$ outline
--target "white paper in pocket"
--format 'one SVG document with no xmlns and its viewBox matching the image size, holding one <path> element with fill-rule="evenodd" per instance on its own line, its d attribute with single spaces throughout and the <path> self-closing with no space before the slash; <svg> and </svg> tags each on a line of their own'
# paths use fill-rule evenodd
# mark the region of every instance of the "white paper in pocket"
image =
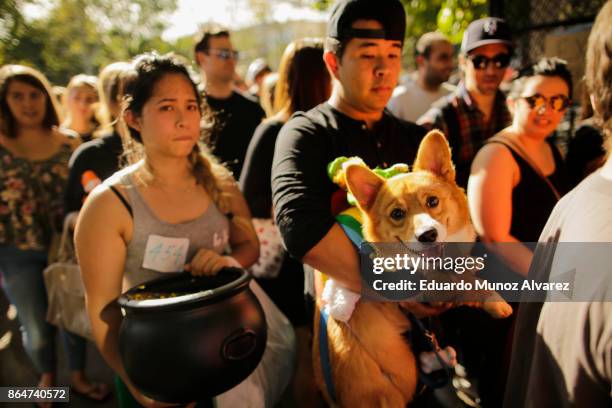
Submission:
<svg viewBox="0 0 612 408">
<path fill-rule="evenodd" d="M 145 250 L 144 258 L 142 267 L 160 272 L 177 272 L 182 271 L 185 264 L 189 246 L 189 238 L 177 238 L 167 237 L 151 234 L 148 238 Z"/>
</svg>

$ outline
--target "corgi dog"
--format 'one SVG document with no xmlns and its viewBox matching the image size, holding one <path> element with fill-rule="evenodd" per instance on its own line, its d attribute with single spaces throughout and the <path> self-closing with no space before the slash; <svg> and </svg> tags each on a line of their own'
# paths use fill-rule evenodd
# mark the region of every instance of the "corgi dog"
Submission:
<svg viewBox="0 0 612 408">
<path fill-rule="evenodd" d="M 325 307 L 322 300 L 318 298 L 314 325 L 313 358 L 316 380 L 330 406 L 355 407 L 404 407 L 412 401 L 417 389 L 418 375 L 416 358 L 403 333 L 411 330 L 410 320 L 397 302 L 356 302 L 347 321 L 335 319 L 331 314 L 324 320 L 320 319 L 321 307 Z M 450 148 L 443 134 L 438 131 L 430 131 L 420 144 L 412 172 L 398 174 L 388 179 L 379 176 L 363 164 L 347 162 L 343 168 L 346 187 L 355 200 L 363 219 L 362 231 L 365 242 L 474 242 L 476 235 L 471 222 L 465 193 L 456 183 Z M 512 314 L 512 309 L 496 292 L 489 292 L 487 302 L 470 302 L 471 306 L 481 307 L 495 318 L 503 318 Z M 328 386 L 330 379 L 323 371 L 320 352 L 322 346 L 318 340 L 321 330 L 326 330 L 329 365 L 334 397 L 330 395 Z M 329 279 L 325 285 L 336 284 Z"/>
</svg>

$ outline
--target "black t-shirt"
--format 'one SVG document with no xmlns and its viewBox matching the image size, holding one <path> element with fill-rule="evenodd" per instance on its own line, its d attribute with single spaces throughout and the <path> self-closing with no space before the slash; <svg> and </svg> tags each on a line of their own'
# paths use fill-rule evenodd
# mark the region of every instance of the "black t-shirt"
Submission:
<svg viewBox="0 0 612 408">
<path fill-rule="evenodd" d="M 66 213 L 80 210 L 84 200 L 93 187 L 98 183 L 97 178 L 100 182 L 109 177 L 119 169 L 119 159 L 123 151 L 122 147 L 121 138 L 116 132 L 102 137 L 94 139 L 79 146 L 72 155 L 69 162 L 70 171 L 69 176 L 65 199 L 65 209 Z M 90 172 L 85 177 L 85 181 L 83 176 L 86 172 Z M 86 186 L 88 191 L 84 190 Z"/>
<path fill-rule="evenodd" d="M 258 126 L 249 145 L 240 179 L 240 187 L 246 199 L 253 217 L 262 218 L 271 218 L 272 199 L 271 178 L 271 170 L 276 140 L 284 122 L 276 121 L 267 121 Z"/>
<path fill-rule="evenodd" d="M 371 169 L 377 166 L 385 168 L 397 163 L 413 163 L 420 141 L 427 131 L 418 125 L 395 118 L 386 109 L 381 119 L 371 129 L 367 129 L 365 122 L 353 119 L 340 112 L 326 102 L 305 113 L 297 112 L 288 123 L 284 125 L 277 139 L 272 171 L 272 188 L 276 220 L 288 251 L 299 260 L 317 243 L 324 237 L 335 221 L 331 211 L 331 201 L 333 193 L 339 189 L 327 176 L 327 164 L 340 156 L 359 156 Z"/>
<path fill-rule="evenodd" d="M 237 92 L 233 92 L 228 99 L 218 99 L 206 94 L 204 96 L 214 115 L 214 124 L 211 136 L 211 145 L 212 153 L 233 172 L 236 179 L 240 176 L 247 148 L 255 130 L 265 116 L 265 113 L 258 103 Z"/>
</svg>

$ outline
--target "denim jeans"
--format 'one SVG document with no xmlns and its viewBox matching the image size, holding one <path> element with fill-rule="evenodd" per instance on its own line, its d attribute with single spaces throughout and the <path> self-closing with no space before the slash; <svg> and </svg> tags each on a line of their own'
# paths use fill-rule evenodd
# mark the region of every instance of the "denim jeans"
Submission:
<svg viewBox="0 0 612 408">
<path fill-rule="evenodd" d="M 21 327 L 24 346 L 39 373 L 47 373 L 54 372 L 56 367 L 55 346 L 55 340 L 56 328 L 46 321 L 46 315 L 48 302 L 46 289 L 43 278 L 43 271 L 47 264 L 47 252 L 32 250 L 21 250 L 13 246 L 0 244 L 0 273 L 2 277 L 2 285 L 8 299 L 16 308 Z M 75 334 L 60 329 L 60 333 L 69 362 L 70 370 L 83 370 L 85 362 L 86 340 Z"/>
</svg>

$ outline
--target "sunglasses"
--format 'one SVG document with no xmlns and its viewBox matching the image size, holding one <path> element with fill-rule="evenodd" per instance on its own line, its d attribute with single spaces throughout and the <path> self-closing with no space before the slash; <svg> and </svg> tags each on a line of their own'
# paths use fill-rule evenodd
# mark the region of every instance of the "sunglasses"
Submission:
<svg viewBox="0 0 612 408">
<path fill-rule="evenodd" d="M 213 55 L 219 58 L 224 60 L 228 60 L 232 59 L 234 60 L 238 60 L 239 56 L 239 52 L 235 50 L 223 49 L 209 49 L 207 52 L 208 54 Z"/>
<path fill-rule="evenodd" d="M 548 98 L 539 94 L 535 94 L 531 96 L 522 97 L 529 105 L 531 109 L 541 110 L 545 110 L 547 105 L 553 110 L 558 112 L 562 112 L 569 107 L 571 101 L 567 96 L 563 95 L 556 95 Z"/>
<path fill-rule="evenodd" d="M 474 55 L 468 56 L 474 66 L 475 69 L 479 70 L 483 70 L 487 68 L 490 63 L 492 63 L 494 68 L 499 69 L 508 67 L 511 58 L 509 54 L 505 53 L 501 53 L 494 56 L 490 58 L 482 55 Z"/>
</svg>

